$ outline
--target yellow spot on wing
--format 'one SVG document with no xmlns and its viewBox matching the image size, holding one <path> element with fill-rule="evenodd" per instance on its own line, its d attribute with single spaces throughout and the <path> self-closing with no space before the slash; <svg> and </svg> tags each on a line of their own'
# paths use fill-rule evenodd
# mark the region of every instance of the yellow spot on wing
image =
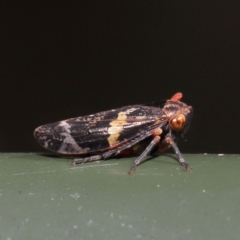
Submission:
<svg viewBox="0 0 240 240">
<path fill-rule="evenodd" d="M 116 119 L 109 123 L 111 127 L 108 128 L 108 132 L 110 135 L 107 140 L 108 140 L 108 142 L 111 147 L 117 144 L 118 143 L 118 139 L 120 135 L 120 134 L 123 130 L 123 125 L 127 124 L 126 118 L 127 120 L 127 114 L 128 114 L 138 109 L 134 108 L 133 108 L 123 112 L 119 112 L 118 115 L 117 119 Z"/>
</svg>

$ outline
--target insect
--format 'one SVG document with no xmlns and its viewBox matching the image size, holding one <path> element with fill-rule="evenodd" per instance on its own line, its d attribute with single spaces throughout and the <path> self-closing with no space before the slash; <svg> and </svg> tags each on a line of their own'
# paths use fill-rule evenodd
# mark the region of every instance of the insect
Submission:
<svg viewBox="0 0 240 240">
<path fill-rule="evenodd" d="M 175 142 L 178 138 L 184 135 L 188 128 L 193 114 L 193 108 L 180 101 L 182 97 L 182 93 L 176 93 L 171 99 L 147 105 L 131 105 L 90 115 L 73 118 L 41 126 L 35 129 L 34 135 L 39 144 L 45 148 L 54 152 L 71 155 L 81 156 L 81 158 L 75 158 L 72 163 L 74 165 L 76 164 L 108 159 L 122 154 L 133 153 L 142 149 L 142 152 L 133 163 L 128 173 L 133 175 L 136 169 L 144 160 L 147 155 L 155 151 L 164 152 L 167 148 L 172 147 L 176 154 L 179 164 L 185 167 L 188 172 L 192 167 L 185 161 Z"/>
</svg>

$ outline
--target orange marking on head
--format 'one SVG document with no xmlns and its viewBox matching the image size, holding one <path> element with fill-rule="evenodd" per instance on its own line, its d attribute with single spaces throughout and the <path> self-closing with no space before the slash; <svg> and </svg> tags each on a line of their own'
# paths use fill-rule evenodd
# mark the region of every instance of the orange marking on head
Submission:
<svg viewBox="0 0 240 240">
<path fill-rule="evenodd" d="M 181 92 L 177 92 L 179 93 L 174 94 L 171 98 L 170 100 L 175 101 L 179 101 L 183 96 Z"/>
</svg>

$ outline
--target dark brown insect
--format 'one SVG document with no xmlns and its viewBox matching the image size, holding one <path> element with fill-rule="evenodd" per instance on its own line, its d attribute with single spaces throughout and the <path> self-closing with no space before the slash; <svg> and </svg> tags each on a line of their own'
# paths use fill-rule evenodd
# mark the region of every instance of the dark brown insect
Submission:
<svg viewBox="0 0 240 240">
<path fill-rule="evenodd" d="M 104 160 L 123 154 L 135 152 L 138 149 L 144 148 L 142 153 L 134 162 L 129 170 L 129 174 L 133 174 L 138 166 L 148 154 L 154 151 L 158 151 L 162 152 L 171 146 L 177 155 L 178 162 L 188 170 L 192 168 L 186 163 L 175 142 L 180 137 L 184 135 L 189 126 L 193 112 L 193 108 L 180 101 L 182 97 L 182 93 L 177 93 L 169 100 L 163 101 L 157 104 L 155 103 L 148 105 L 132 105 L 81 117 L 73 118 L 41 126 L 34 131 L 34 135 L 39 144 L 45 148 L 52 151 L 63 154 L 83 156 L 80 158 L 73 159 L 73 164 L 84 163 L 103 159 Z"/>
</svg>

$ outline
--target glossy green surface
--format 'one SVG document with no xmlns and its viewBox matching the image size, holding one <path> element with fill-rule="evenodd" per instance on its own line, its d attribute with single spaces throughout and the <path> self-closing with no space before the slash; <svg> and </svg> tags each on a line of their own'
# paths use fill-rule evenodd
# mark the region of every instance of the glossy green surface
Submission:
<svg viewBox="0 0 240 240">
<path fill-rule="evenodd" d="M 173 160 L 174 155 L 167 155 L 154 158 L 138 167 L 135 176 L 126 175 L 134 158 L 116 159 L 85 164 L 74 167 L 70 166 L 70 159 L 48 157 L 35 154 L 7 154 L 0 154 L 0 239 L 102 239 L 106 240 L 139 239 L 155 240 L 159 239 L 178 240 L 195 239 L 240 239 L 240 155 L 206 155 L 202 154 L 196 155 L 184 154 L 185 159 L 193 166 L 193 171 L 187 172 Z"/>
</svg>

